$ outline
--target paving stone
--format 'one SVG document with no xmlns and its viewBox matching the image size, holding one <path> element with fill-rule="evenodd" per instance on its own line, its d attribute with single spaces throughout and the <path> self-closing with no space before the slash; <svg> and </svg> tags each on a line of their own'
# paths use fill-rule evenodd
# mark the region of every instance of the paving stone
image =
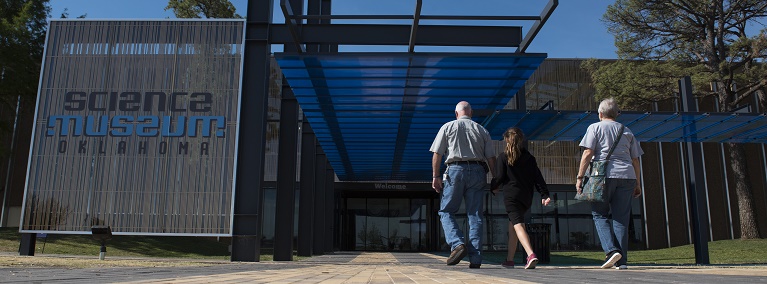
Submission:
<svg viewBox="0 0 767 284">
<path fill-rule="evenodd" d="M 468 262 L 463 261 L 454 267 L 445 265 L 445 256 L 425 253 L 338 252 L 338 253 L 312 257 L 301 261 L 283 262 L 235 263 L 216 263 L 185 267 L 98 268 L 74 269 L 50 268 L 0 268 L 0 283 L 28 283 L 32 282 L 59 283 L 387 283 L 592 283 L 629 283 L 633 282 L 654 283 L 767 283 L 767 266 L 762 265 L 740 266 L 632 266 L 627 270 L 601 269 L 588 266 L 562 266 L 540 265 L 534 270 L 504 268 L 496 263 L 483 263 L 482 269 L 468 269 Z"/>
</svg>

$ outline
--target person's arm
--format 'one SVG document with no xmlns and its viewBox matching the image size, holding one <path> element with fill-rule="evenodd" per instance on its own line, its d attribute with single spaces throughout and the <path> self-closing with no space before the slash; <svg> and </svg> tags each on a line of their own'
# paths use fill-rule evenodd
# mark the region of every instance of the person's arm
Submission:
<svg viewBox="0 0 767 284">
<path fill-rule="evenodd" d="M 591 160 L 594 154 L 593 150 L 589 148 L 584 148 L 577 175 L 576 186 L 577 192 L 579 193 L 582 191 L 583 181 L 586 170 L 587 171 L 589 163 Z"/>
<path fill-rule="evenodd" d="M 541 196 L 542 200 L 541 201 L 541 205 L 548 206 L 551 201 L 548 190 L 547 185 L 543 176 L 537 164 L 537 162 L 533 157 L 532 163 L 533 163 L 532 167 L 535 187 Z"/>
<path fill-rule="evenodd" d="M 635 172 L 636 178 L 636 184 L 633 195 L 635 198 L 639 197 L 642 193 L 641 181 L 640 177 L 641 171 L 640 163 L 638 158 L 633 158 L 632 160 L 632 164 Z"/>
<path fill-rule="evenodd" d="M 488 166 L 490 170 L 491 174 L 491 178 L 490 189 L 493 195 L 494 195 L 500 191 L 500 185 L 499 181 L 501 180 L 499 178 L 501 174 L 502 173 L 496 172 L 501 170 L 502 168 L 499 164 L 501 159 L 497 157 L 493 157 L 492 159 L 488 159 Z"/>
<path fill-rule="evenodd" d="M 496 174 L 495 170 L 496 162 L 496 157 L 492 157 L 487 159 L 487 164 L 489 168 L 489 172 L 491 173 L 491 179 L 493 176 L 494 178 Z"/>
<path fill-rule="evenodd" d="M 442 159 L 442 155 L 435 152 L 433 153 L 432 164 L 432 185 L 433 189 L 437 192 L 441 192 L 443 188 L 442 179 L 440 172 L 440 166 Z"/>
</svg>

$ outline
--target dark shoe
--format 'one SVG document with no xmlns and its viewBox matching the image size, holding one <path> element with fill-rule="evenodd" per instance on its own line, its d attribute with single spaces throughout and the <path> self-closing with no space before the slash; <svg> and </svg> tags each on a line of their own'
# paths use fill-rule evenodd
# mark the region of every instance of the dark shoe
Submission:
<svg viewBox="0 0 767 284">
<path fill-rule="evenodd" d="M 607 256 L 606 257 L 605 263 L 600 267 L 603 269 L 612 268 L 618 260 L 619 261 L 622 257 L 622 255 L 618 252 L 613 252 Z"/>
<path fill-rule="evenodd" d="M 538 259 L 535 253 L 533 253 L 527 257 L 526 262 L 524 269 L 535 269 L 536 266 L 539 260 Z"/>
<path fill-rule="evenodd" d="M 479 269 L 481 265 L 482 264 L 474 263 L 470 263 L 469 268 L 474 269 Z"/>
<path fill-rule="evenodd" d="M 460 244 L 454 249 L 452 251 L 446 262 L 448 266 L 449 265 L 455 265 L 461 261 L 467 254 L 467 252 L 464 244 Z"/>
<path fill-rule="evenodd" d="M 501 265 L 505 268 L 514 268 L 514 261 L 504 261 Z"/>
</svg>

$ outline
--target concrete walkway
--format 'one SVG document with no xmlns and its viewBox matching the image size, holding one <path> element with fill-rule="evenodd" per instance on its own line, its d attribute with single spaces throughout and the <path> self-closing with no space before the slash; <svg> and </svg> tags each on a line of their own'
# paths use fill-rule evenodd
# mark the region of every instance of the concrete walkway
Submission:
<svg viewBox="0 0 767 284">
<path fill-rule="evenodd" d="M 445 266 L 445 256 L 426 253 L 337 252 L 331 255 L 316 256 L 302 261 L 282 262 L 238 263 L 222 262 L 179 267 L 101 268 L 73 269 L 24 267 L 0 268 L 0 282 L 5 283 L 176 283 L 639 283 L 767 283 L 767 266 L 632 266 L 627 270 L 604 269 L 588 266 L 558 266 L 540 265 L 534 270 L 525 270 L 520 267 L 509 269 L 493 263 L 484 263 L 480 269 L 469 269 L 466 261 L 454 266 Z"/>
</svg>

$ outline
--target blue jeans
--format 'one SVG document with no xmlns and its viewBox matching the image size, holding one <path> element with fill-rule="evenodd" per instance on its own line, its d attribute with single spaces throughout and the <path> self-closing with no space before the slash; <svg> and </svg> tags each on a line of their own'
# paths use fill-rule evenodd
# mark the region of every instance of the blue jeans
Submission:
<svg viewBox="0 0 767 284">
<path fill-rule="evenodd" d="M 631 205 L 631 201 L 636 183 L 636 179 L 616 179 L 608 178 L 605 183 L 604 202 L 591 202 L 593 220 L 604 252 L 607 254 L 614 251 L 618 251 L 622 254 L 622 258 L 616 263 L 616 266 L 627 264 L 628 236 L 628 230 L 630 219 Z M 612 222 L 607 218 L 611 210 L 612 216 Z"/>
<path fill-rule="evenodd" d="M 441 196 L 441 201 L 439 213 L 446 240 L 452 250 L 461 244 L 465 244 L 468 251 L 469 258 L 471 263 L 480 264 L 482 259 L 480 253 L 481 244 L 482 222 L 481 216 L 482 212 L 484 189 L 487 183 L 486 177 L 486 173 L 481 165 L 475 164 L 456 164 L 449 165 L 446 171 L 447 176 L 443 180 L 444 187 Z M 455 215 L 458 211 L 464 198 L 466 201 L 466 213 L 468 218 L 469 228 L 469 244 L 465 242 L 464 234 L 455 219 Z"/>
</svg>

